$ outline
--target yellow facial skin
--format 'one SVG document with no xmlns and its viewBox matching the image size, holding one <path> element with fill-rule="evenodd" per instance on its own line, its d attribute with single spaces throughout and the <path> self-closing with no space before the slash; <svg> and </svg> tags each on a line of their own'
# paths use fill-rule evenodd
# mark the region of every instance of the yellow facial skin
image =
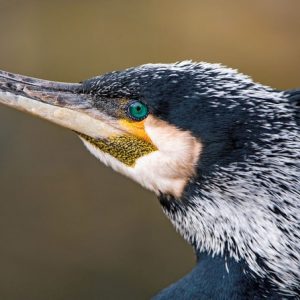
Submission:
<svg viewBox="0 0 300 300">
<path fill-rule="evenodd" d="M 104 140 L 99 140 L 80 133 L 78 133 L 80 137 L 84 138 L 84 139 L 98 148 L 102 151 L 109 154 L 117 159 L 126 165 L 130 167 L 134 166 L 137 159 L 141 157 L 157 150 L 151 141 L 144 128 L 144 121 L 139 122 L 122 119 L 119 122 L 121 126 L 128 134 L 112 136 Z"/>
<path fill-rule="evenodd" d="M 144 127 L 145 123 L 145 120 L 137 122 L 137 121 L 130 120 L 126 119 L 121 119 L 119 122 L 121 126 L 122 127 L 128 132 L 133 135 L 150 143 L 152 143 L 151 140 L 147 134 Z"/>
</svg>

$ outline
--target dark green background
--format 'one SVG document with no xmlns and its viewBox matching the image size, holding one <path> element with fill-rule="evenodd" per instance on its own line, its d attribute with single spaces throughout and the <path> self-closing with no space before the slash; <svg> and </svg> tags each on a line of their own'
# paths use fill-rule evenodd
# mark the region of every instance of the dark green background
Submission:
<svg viewBox="0 0 300 300">
<path fill-rule="evenodd" d="M 102 165 L 86 151 L 79 140 L 72 132 L 4 107 L 0 108 L 0 299 L 73 299 L 147 299 L 157 291 L 180 277 L 192 268 L 194 260 L 192 250 L 175 231 L 163 214 L 154 195 Z M 281 89 L 300 86 L 300 1 L 296 0 L 214 1 L 183 1 L 179 0 L 131 1 L 112 0 L 92 1 L 28 1 L 0 0 L 0 69 L 48 79 L 75 82 L 109 71 L 150 62 L 172 62 L 185 59 L 192 59 L 196 61 L 222 62 L 254 77 L 258 81 Z"/>
</svg>

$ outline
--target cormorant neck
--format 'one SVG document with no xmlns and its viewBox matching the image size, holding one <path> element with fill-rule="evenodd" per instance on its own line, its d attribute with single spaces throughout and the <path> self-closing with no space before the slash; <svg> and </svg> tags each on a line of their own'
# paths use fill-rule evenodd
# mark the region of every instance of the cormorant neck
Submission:
<svg viewBox="0 0 300 300">
<path fill-rule="evenodd" d="M 297 179 L 296 169 L 273 157 L 272 153 L 269 149 L 270 154 L 262 152 L 261 156 L 265 154 L 266 159 L 258 163 L 255 157 L 247 157 L 247 163 L 234 164 L 230 167 L 216 166 L 210 174 L 198 174 L 198 177 L 191 180 L 182 197 L 177 199 L 163 195 L 159 198 L 164 211 L 180 234 L 201 253 L 213 253 L 221 257 L 229 257 L 234 261 L 239 262 L 244 261 L 252 274 L 260 278 L 267 278 L 273 287 L 285 295 L 299 295 L 299 269 L 294 260 L 298 258 L 299 250 L 299 244 L 297 234 L 297 209 L 295 205 L 299 199 L 299 184 L 294 180 L 287 181 L 285 173 L 293 179 Z M 292 148 L 290 153 L 294 153 Z"/>
</svg>

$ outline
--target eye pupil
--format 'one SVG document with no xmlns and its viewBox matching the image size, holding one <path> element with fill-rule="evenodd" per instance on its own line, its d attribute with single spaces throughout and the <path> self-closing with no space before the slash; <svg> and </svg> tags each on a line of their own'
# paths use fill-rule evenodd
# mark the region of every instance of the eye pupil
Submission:
<svg viewBox="0 0 300 300">
<path fill-rule="evenodd" d="M 143 120 L 144 119 L 148 116 L 148 108 L 144 103 L 137 101 L 133 101 L 129 103 L 127 112 L 129 117 L 134 120 L 139 121 Z"/>
</svg>

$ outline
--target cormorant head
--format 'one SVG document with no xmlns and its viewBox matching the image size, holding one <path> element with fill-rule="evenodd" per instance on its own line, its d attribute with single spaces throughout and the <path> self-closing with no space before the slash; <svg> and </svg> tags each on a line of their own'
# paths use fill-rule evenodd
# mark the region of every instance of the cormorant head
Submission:
<svg viewBox="0 0 300 300">
<path fill-rule="evenodd" d="M 299 211 L 299 124 L 292 104 L 284 93 L 253 82 L 250 78 L 235 71 L 216 64 L 194 63 L 188 61 L 174 64 L 149 64 L 103 75 L 75 84 L 58 83 L 40 80 L 4 72 L 0 72 L 0 102 L 49 120 L 75 131 L 93 154 L 106 164 L 135 180 L 158 195 L 166 213 L 183 236 L 199 250 L 229 255 L 237 260 L 244 259 L 251 271 L 260 276 L 269 276 L 274 283 L 284 288 L 295 285 L 299 272 L 299 265 L 291 263 L 299 260 L 298 226 L 297 215 Z M 288 273 L 285 267 L 287 263 L 291 265 Z"/>
<path fill-rule="evenodd" d="M 166 195 L 176 198 L 181 198 L 189 182 L 197 175 L 206 173 L 214 168 L 215 162 L 219 165 L 236 160 L 241 154 L 239 150 L 247 140 L 242 123 L 255 121 L 247 116 L 247 104 L 243 95 L 246 88 L 255 90 L 256 86 L 247 78 L 230 69 L 216 65 L 201 63 L 182 62 L 175 64 L 149 64 L 119 72 L 114 72 L 85 81 L 80 84 L 64 84 L 43 81 L 2 72 L 0 78 L 1 90 L 11 97 L 6 103 L 19 109 L 27 111 L 65 126 L 77 132 L 89 150 L 101 160 L 118 171 L 132 178 L 157 194 Z"/>
</svg>

